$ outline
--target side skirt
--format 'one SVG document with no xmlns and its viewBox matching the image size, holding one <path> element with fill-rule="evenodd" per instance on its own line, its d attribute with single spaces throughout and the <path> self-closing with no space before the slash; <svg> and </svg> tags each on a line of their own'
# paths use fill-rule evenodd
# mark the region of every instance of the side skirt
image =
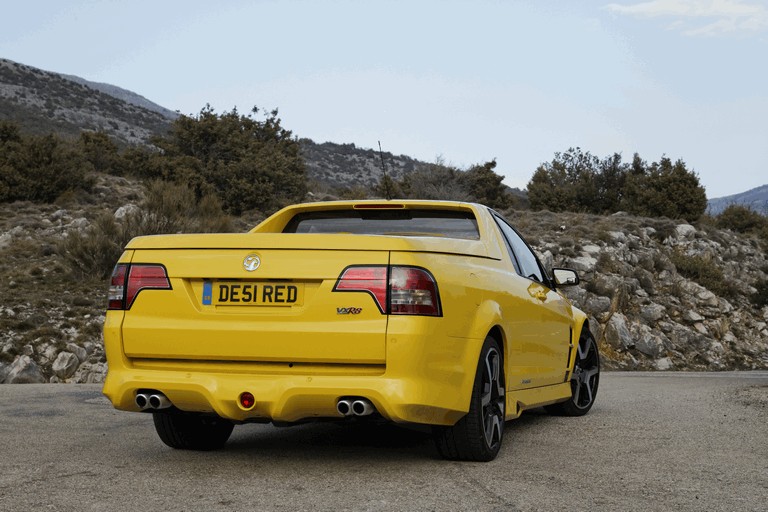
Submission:
<svg viewBox="0 0 768 512">
<path fill-rule="evenodd" d="M 572 392 L 570 382 L 566 382 L 561 384 L 521 390 L 508 391 L 506 395 L 506 420 L 510 420 L 519 417 L 524 410 L 540 407 L 563 401 L 571 398 Z"/>
</svg>

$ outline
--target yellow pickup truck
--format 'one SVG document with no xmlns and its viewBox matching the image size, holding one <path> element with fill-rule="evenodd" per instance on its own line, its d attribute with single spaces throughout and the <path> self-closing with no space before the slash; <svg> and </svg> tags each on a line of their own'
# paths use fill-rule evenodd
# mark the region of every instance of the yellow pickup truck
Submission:
<svg viewBox="0 0 768 512">
<path fill-rule="evenodd" d="M 295 423 L 318 419 L 361 421 L 374 418 L 432 426 L 438 451 L 448 459 L 486 461 L 495 458 L 502 443 L 505 421 L 518 417 L 525 409 L 543 406 L 555 414 L 583 416 L 593 405 L 599 384 L 599 355 L 584 313 L 572 306 L 558 289 L 579 283 L 577 273 L 568 269 L 545 270 L 526 242 L 502 216 L 485 206 L 460 202 L 392 201 L 315 202 L 287 207 L 244 234 L 198 234 L 137 237 L 129 243 L 114 270 L 110 284 L 104 336 L 109 368 L 103 391 L 118 410 L 152 412 L 157 433 L 166 445 L 181 449 L 208 450 L 223 447 L 236 424 L 255 422 Z"/>
</svg>

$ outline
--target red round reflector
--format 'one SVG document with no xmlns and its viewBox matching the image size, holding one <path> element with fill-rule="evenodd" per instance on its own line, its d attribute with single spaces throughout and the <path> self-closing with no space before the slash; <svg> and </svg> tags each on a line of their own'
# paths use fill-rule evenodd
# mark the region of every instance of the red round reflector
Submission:
<svg viewBox="0 0 768 512">
<path fill-rule="evenodd" d="M 255 398 L 253 394 L 249 392 L 244 392 L 240 394 L 239 399 L 240 405 L 245 409 L 250 409 L 254 407 L 255 403 Z"/>
</svg>

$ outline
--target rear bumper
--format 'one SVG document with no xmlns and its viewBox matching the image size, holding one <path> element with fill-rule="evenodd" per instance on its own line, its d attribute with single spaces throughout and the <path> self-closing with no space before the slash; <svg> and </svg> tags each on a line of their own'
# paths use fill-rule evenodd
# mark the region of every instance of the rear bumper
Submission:
<svg viewBox="0 0 768 512">
<path fill-rule="evenodd" d="M 461 338 L 439 338 L 401 332 L 387 339 L 387 365 L 350 367 L 329 365 L 302 365 L 251 363 L 219 363 L 203 361 L 129 360 L 124 356 L 119 331 L 122 318 L 117 315 L 107 315 L 104 332 L 105 346 L 109 369 L 103 392 L 118 410 L 140 411 L 134 402 L 138 389 L 151 389 L 163 392 L 177 408 L 187 411 L 210 412 L 237 422 L 258 421 L 294 422 L 316 418 L 342 418 L 335 408 L 339 399 L 348 396 L 363 397 L 370 400 L 382 416 L 391 421 L 437 425 L 452 425 L 467 413 L 481 341 Z M 252 393 L 257 403 L 251 410 L 243 410 L 237 399 L 245 391 Z"/>
</svg>

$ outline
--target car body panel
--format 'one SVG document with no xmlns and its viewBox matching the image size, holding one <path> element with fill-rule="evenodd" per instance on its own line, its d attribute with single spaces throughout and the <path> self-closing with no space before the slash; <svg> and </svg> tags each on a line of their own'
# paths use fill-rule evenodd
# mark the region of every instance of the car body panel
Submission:
<svg viewBox="0 0 768 512">
<path fill-rule="evenodd" d="M 117 409 L 139 411 L 134 401 L 138 389 L 160 390 L 180 410 L 213 413 L 237 422 L 254 421 L 294 422 L 307 419 L 340 417 L 335 404 L 344 396 L 367 397 L 384 418 L 394 421 L 450 426 L 467 413 L 480 350 L 488 334 L 496 336 L 504 351 L 508 420 L 526 409 L 570 398 L 569 373 L 574 363 L 574 347 L 587 318 L 556 290 L 516 274 L 488 209 L 480 205 L 434 201 L 402 201 L 403 208 L 455 209 L 474 213 L 480 237 L 476 240 L 426 236 L 279 233 L 297 212 L 377 206 L 391 203 L 353 201 L 299 205 L 283 209 L 246 234 L 140 236 L 129 243 L 120 263 L 162 264 L 167 270 L 171 290 L 142 290 L 129 310 L 108 310 L 103 335 L 110 369 L 103 390 Z M 413 316 L 381 313 L 372 295 L 365 292 L 334 292 L 334 286 L 345 268 L 353 265 L 427 268 L 438 285 L 441 316 Z M 302 303 L 253 305 L 203 303 L 207 288 L 219 283 L 250 284 L 291 283 L 302 288 Z M 246 390 L 254 395 L 257 404 L 249 411 L 239 405 L 238 396 Z M 261 260 L 257 269 L 249 271 L 243 262 L 254 254 Z"/>
</svg>

